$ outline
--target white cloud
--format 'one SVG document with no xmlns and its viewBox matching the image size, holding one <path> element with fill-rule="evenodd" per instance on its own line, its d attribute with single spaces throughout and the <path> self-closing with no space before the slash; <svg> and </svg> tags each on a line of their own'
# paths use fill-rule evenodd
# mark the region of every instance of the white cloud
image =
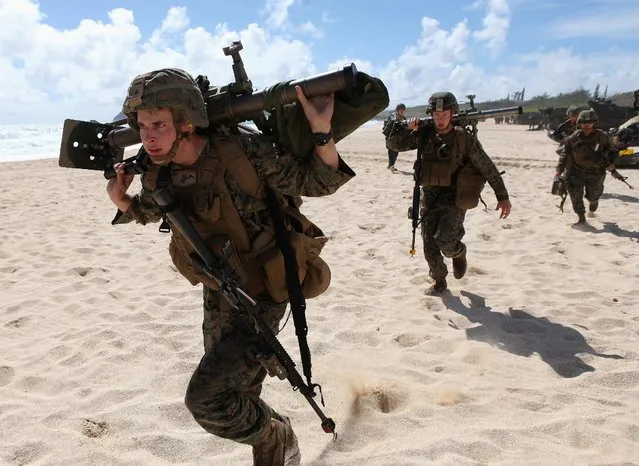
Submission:
<svg viewBox="0 0 639 466">
<path fill-rule="evenodd" d="M 323 30 L 314 25 L 311 21 L 306 21 L 300 25 L 297 29 L 299 33 L 310 35 L 315 38 L 322 38 L 324 35 Z"/>
<path fill-rule="evenodd" d="M 170 40 L 173 35 L 182 31 L 189 25 L 189 19 L 187 15 L 187 11 L 185 7 L 171 7 L 163 21 L 159 29 L 154 30 L 149 40 L 149 47 L 158 48 L 166 46 L 167 41 Z"/>
<path fill-rule="evenodd" d="M 271 24 L 282 24 L 282 29 L 277 30 L 253 23 L 235 31 L 223 22 L 208 30 L 191 24 L 186 8 L 170 8 L 164 19 L 148 37 L 143 37 L 133 12 L 122 8 L 110 10 L 107 21 L 83 20 L 75 27 L 63 30 L 51 27 L 36 5 L 28 0 L 0 0 L 0 82 L 0 123 L 55 123 L 67 118 L 107 120 L 118 113 L 129 82 L 136 74 L 163 67 L 174 66 L 184 68 L 194 75 L 205 74 L 214 85 L 224 85 L 234 81 L 231 58 L 223 55 L 222 48 L 239 39 L 245 45 L 242 54 L 247 72 L 257 90 L 282 81 L 307 77 L 318 73 L 310 34 L 318 34 L 313 23 L 291 26 L 287 11 L 294 1 L 269 1 Z M 385 63 L 343 55 L 343 50 L 335 50 L 326 68 L 331 71 L 353 62 L 359 70 L 382 79 L 389 91 L 392 106 L 401 101 L 409 105 L 424 103 L 432 91 L 451 90 L 462 99 L 464 95 L 475 93 L 478 101 L 500 98 L 526 86 L 527 95 L 568 91 L 580 86 L 591 89 L 598 83 L 609 88 L 609 94 L 639 86 L 639 51 L 612 48 L 604 53 L 577 53 L 569 48 L 550 50 L 539 49 L 501 61 L 502 65 L 487 66 L 483 50 L 495 51 L 506 45 L 507 23 L 486 19 L 479 28 L 473 29 L 465 19 L 446 29 L 435 18 L 423 17 L 421 21 L 421 34 L 415 42 L 406 46 L 397 57 Z M 486 18 L 508 18 L 510 13 L 504 0 L 482 0 Z"/>
<path fill-rule="evenodd" d="M 240 38 L 244 46 L 242 53 L 246 69 L 256 88 L 263 88 L 273 83 L 316 73 L 309 44 L 275 35 L 253 23 L 239 31 L 231 31 L 226 24 L 217 25 L 214 31 L 210 32 L 200 27 L 188 28 L 189 21 L 185 8 L 171 8 L 159 27 L 144 42 L 132 11 L 120 8 L 110 11 L 108 22 L 84 19 L 74 29 L 58 30 L 49 26 L 36 5 L 26 0 L 3 1 L 0 11 L 0 24 L 8 26 L 0 29 L 0 74 L 2 81 L 0 123 L 56 122 L 66 117 L 107 120 L 118 113 L 129 82 L 135 75 L 154 69 L 171 66 L 182 67 L 195 75 L 206 74 L 214 85 L 225 85 L 234 79 L 231 66 L 231 58 L 224 56 L 221 48 Z"/>
<path fill-rule="evenodd" d="M 289 6 L 290 8 L 296 0 L 267 0 L 264 10 L 267 16 L 266 23 L 268 27 L 276 29 L 284 27 L 287 23 L 289 14 L 288 13 Z"/>
<path fill-rule="evenodd" d="M 488 0 L 487 14 L 483 19 L 484 28 L 473 33 L 473 36 L 481 42 L 485 42 L 487 47 L 493 56 L 497 55 L 505 46 L 510 22 L 510 10 L 507 0 Z"/>
</svg>

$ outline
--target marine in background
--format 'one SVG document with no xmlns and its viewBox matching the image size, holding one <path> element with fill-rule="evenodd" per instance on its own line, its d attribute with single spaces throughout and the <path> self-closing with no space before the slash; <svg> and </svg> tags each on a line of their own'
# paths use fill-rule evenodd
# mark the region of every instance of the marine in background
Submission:
<svg viewBox="0 0 639 466">
<path fill-rule="evenodd" d="M 466 211 L 477 206 L 481 192 L 487 181 L 495 193 L 497 203 L 496 210 L 500 210 L 500 218 L 507 218 L 511 210 L 509 195 L 501 175 L 475 135 L 462 126 L 453 126 L 453 116 L 459 112 L 458 100 L 452 92 L 438 92 L 431 95 L 428 101 L 427 113 L 432 116 L 432 123 L 420 125 L 418 118 L 411 118 L 405 126 L 400 125 L 388 139 L 388 148 L 399 152 L 417 149 L 417 159 L 415 163 L 415 181 L 421 185 L 421 233 L 423 241 L 424 255 L 429 267 L 429 275 L 435 281 L 428 294 L 440 294 L 447 289 L 448 269 L 443 257 L 452 258 L 453 276 L 460 280 L 467 272 L 467 247 L 462 241 L 465 233 L 464 224 Z"/>
<path fill-rule="evenodd" d="M 559 157 L 556 173 L 565 181 L 567 193 L 570 197 L 573 210 L 578 216 L 577 225 L 586 223 L 586 211 L 583 199 L 586 198 L 589 202 L 588 211 L 592 217 L 598 208 L 600 198 L 603 193 L 606 171 L 614 171 L 617 151 L 606 132 L 596 127 L 598 116 L 594 110 L 588 109 L 579 113 L 577 120 L 578 129 L 565 140 L 563 153 Z"/>
<path fill-rule="evenodd" d="M 383 131 L 382 131 L 386 138 L 386 146 L 388 153 L 388 164 L 387 168 L 394 172 L 396 171 L 395 166 L 396 161 L 398 157 L 398 152 L 389 148 L 388 143 L 388 139 L 387 134 L 390 134 L 392 132 L 395 122 L 406 121 L 405 112 L 406 108 L 405 104 L 401 103 L 396 106 L 395 111 L 385 120 L 384 124 Z"/>
<path fill-rule="evenodd" d="M 577 129 L 577 119 L 580 112 L 577 106 L 571 106 L 566 110 L 566 115 L 567 119 L 563 122 L 553 131 L 549 133 L 549 137 L 553 140 L 563 145 L 564 141 Z"/>
</svg>

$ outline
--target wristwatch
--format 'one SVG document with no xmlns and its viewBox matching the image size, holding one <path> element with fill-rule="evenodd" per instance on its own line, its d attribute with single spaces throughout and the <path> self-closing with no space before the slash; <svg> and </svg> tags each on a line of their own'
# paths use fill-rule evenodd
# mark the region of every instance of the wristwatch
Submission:
<svg viewBox="0 0 639 466">
<path fill-rule="evenodd" d="M 333 137 L 332 130 L 332 129 L 327 133 L 316 132 L 312 133 L 312 139 L 315 145 L 318 146 L 323 146 L 327 144 L 331 139 Z"/>
</svg>

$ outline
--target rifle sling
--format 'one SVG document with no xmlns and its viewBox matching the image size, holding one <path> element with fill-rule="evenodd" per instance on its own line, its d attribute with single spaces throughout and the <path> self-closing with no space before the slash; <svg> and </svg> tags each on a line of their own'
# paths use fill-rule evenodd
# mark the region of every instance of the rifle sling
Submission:
<svg viewBox="0 0 639 466">
<path fill-rule="evenodd" d="M 307 379 L 308 387 L 313 387 L 311 380 L 312 375 L 311 370 L 311 355 L 306 336 L 308 331 L 305 310 L 306 312 L 306 304 L 299 278 L 296 256 L 289 240 L 282 211 L 275 192 L 270 188 L 266 186 L 266 200 L 273 223 L 275 234 L 275 241 L 283 256 L 285 269 L 285 276 L 296 335 L 298 339 L 301 360 L 304 374 Z"/>
<path fill-rule="evenodd" d="M 159 170 L 155 189 L 156 191 L 161 189 L 166 188 L 170 185 L 171 176 L 170 171 L 170 164 L 168 165 L 162 165 Z M 162 211 L 162 222 L 159 228 L 159 232 L 164 233 L 170 233 L 170 226 L 166 218 L 166 214 Z"/>
<path fill-rule="evenodd" d="M 314 386 L 311 381 L 312 375 L 311 355 L 307 340 L 308 327 L 306 317 L 306 302 L 299 279 L 296 257 L 290 242 L 284 220 L 283 214 L 275 193 L 269 188 L 265 187 L 266 201 L 274 225 L 276 244 L 283 256 L 285 269 L 285 276 L 296 335 L 298 340 L 303 371 L 310 389 Z M 170 183 L 170 164 L 160 167 L 157 180 L 156 190 L 168 187 Z M 159 232 L 169 232 L 170 228 L 164 213 L 162 215 L 163 221 L 159 228 Z"/>
</svg>

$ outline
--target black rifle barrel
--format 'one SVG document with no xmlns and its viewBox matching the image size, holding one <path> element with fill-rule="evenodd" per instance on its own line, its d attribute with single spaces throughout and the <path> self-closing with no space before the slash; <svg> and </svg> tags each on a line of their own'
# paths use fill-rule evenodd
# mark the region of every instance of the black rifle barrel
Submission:
<svg viewBox="0 0 639 466">
<path fill-rule="evenodd" d="M 274 90 L 267 89 L 250 94 L 234 96 L 227 93 L 213 94 L 207 97 L 207 111 L 210 123 L 215 124 L 230 120 L 240 120 L 248 118 L 260 111 L 267 110 L 295 102 L 298 98 L 294 87 L 299 85 L 307 98 L 333 93 L 347 88 L 355 84 L 357 69 L 354 63 L 339 70 L 325 73 L 285 83 L 273 86 Z M 141 142 L 139 134 L 128 127 L 122 127 L 111 131 L 107 136 L 107 140 L 110 146 L 116 149 L 120 149 L 137 144 Z"/>
<path fill-rule="evenodd" d="M 523 113 L 523 109 L 520 105 L 516 107 L 507 107 L 495 109 L 491 109 L 463 112 L 453 115 L 453 121 L 465 120 L 470 121 L 497 116 L 519 115 Z M 420 124 L 428 124 L 433 118 L 430 116 L 420 119 Z"/>
<path fill-rule="evenodd" d="M 161 209 L 173 223 L 175 227 L 179 230 L 194 250 L 201 258 L 207 267 L 212 268 L 216 262 L 215 258 L 204 241 L 191 222 L 188 220 L 170 191 L 166 188 L 162 188 L 155 191 L 152 196 Z"/>
</svg>

